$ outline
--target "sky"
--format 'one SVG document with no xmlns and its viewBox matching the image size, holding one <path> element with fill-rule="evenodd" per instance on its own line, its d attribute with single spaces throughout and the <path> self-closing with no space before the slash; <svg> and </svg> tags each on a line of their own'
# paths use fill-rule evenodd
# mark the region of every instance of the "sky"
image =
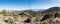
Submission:
<svg viewBox="0 0 60 24">
<path fill-rule="evenodd" d="M 0 10 L 4 9 L 11 10 L 25 10 L 38 9 L 47 9 L 51 7 L 57 6 L 60 7 L 60 0 L 0 0 Z"/>
</svg>

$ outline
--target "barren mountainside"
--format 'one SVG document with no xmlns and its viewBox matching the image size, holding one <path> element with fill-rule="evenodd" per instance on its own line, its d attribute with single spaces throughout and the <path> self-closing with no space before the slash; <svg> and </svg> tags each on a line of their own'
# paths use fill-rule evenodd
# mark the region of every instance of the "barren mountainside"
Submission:
<svg viewBox="0 0 60 24">
<path fill-rule="evenodd" d="M 60 7 L 52 7 L 48 9 L 43 11 L 44 12 L 55 12 L 60 11 Z"/>
</svg>

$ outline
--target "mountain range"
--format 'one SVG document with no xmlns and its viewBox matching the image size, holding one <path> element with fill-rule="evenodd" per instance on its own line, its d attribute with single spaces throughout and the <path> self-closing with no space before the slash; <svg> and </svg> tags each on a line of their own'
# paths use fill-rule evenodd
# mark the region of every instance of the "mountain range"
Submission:
<svg viewBox="0 0 60 24">
<path fill-rule="evenodd" d="M 55 12 L 60 11 L 60 7 L 52 7 L 48 9 L 39 9 L 27 10 L 22 11 L 14 10 L 8 10 L 10 13 L 10 11 L 15 12 L 20 12 L 18 13 L 23 12 L 36 12 L 40 13 L 40 12 L 44 13 L 49 12 Z"/>
</svg>

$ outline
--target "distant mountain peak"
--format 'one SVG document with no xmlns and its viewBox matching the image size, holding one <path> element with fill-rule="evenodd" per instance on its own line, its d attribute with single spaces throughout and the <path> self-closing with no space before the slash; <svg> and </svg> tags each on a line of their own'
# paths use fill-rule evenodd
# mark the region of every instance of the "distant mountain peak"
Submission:
<svg viewBox="0 0 60 24">
<path fill-rule="evenodd" d="M 55 12 L 60 11 L 60 7 L 52 7 L 48 9 L 43 11 L 44 12 Z"/>
<path fill-rule="evenodd" d="M 60 7 L 50 7 L 52 8 L 48 8 L 51 9 L 60 9 Z"/>
</svg>

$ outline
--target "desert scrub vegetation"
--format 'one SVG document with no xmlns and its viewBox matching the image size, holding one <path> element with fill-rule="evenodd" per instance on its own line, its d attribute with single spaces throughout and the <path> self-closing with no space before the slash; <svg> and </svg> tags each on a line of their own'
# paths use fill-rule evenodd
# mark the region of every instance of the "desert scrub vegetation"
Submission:
<svg viewBox="0 0 60 24">
<path fill-rule="evenodd" d="M 16 20 L 18 20 L 19 16 L 17 13 L 13 12 L 13 18 Z"/>
<path fill-rule="evenodd" d="M 14 22 L 10 17 L 8 20 L 5 20 L 3 21 L 9 24 L 14 24 Z"/>
<path fill-rule="evenodd" d="M 10 24 L 17 24 L 15 23 L 19 21 L 17 20 L 21 20 L 19 18 L 20 16 L 22 20 L 23 17 L 23 20 L 26 16 L 28 18 L 23 22 L 28 22 L 26 23 L 30 22 L 29 23 L 33 22 L 33 23 L 37 22 L 41 22 L 39 23 L 46 21 L 50 22 L 50 20 L 54 20 L 56 17 L 60 17 L 60 13 L 58 12 L 53 12 L 43 13 L 31 12 L 24 12 L 20 13 L 14 12 L 10 12 L 4 9 L 3 9 L 1 13 L 0 11 L 0 14 L 4 15 L 2 16 L 10 17 L 8 16 L 13 17 L 14 20 L 10 19 L 12 18 L 7 18 L 9 19 L 4 21 Z M 41 19 L 40 20 L 40 18 L 41 18 Z"/>
<path fill-rule="evenodd" d="M 11 14 L 11 12 L 6 11 L 8 10 L 3 9 L 1 13 L 5 16 L 10 16 Z"/>
<path fill-rule="evenodd" d="M 19 16 L 18 13 L 14 12 L 8 12 L 8 11 L 4 9 L 3 8 L 2 13 L 4 16 L 9 16 L 18 17 Z"/>
<path fill-rule="evenodd" d="M 5 18 L 6 16 L 8 20 L 5 20 L 3 21 L 9 24 L 16 24 L 16 22 L 17 22 L 19 18 L 19 14 L 16 12 L 10 12 L 4 9 L 3 8 L 2 12 L 0 12 Z M 12 17 L 13 17 L 13 18 L 12 19 Z"/>
<path fill-rule="evenodd" d="M 60 13 L 56 12 L 54 16 L 56 17 L 54 18 L 59 17 L 60 17 Z"/>
</svg>

